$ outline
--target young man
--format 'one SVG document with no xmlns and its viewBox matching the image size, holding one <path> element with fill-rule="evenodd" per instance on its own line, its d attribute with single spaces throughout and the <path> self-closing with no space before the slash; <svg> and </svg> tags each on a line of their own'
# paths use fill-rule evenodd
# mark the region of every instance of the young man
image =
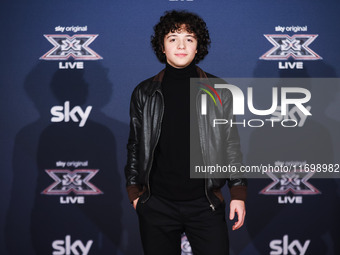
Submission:
<svg viewBox="0 0 340 255">
<path fill-rule="evenodd" d="M 224 128 L 225 134 L 220 135 L 228 138 L 220 142 L 210 143 L 201 139 L 204 130 L 197 127 L 206 125 L 201 119 L 195 120 L 199 122 L 195 130 L 190 130 L 190 78 L 198 77 L 205 78 L 214 77 L 203 71 L 195 65 L 207 55 L 210 42 L 209 34 L 204 21 L 195 14 L 184 11 L 171 11 L 162 16 L 159 23 L 154 27 L 154 34 L 151 41 L 155 54 L 161 62 L 166 64 L 166 68 L 156 75 L 140 83 L 132 93 L 130 115 L 131 119 L 128 146 L 128 161 L 125 168 L 128 196 L 139 217 L 140 232 L 145 255 L 160 254 L 181 255 L 181 234 L 185 232 L 195 255 L 222 255 L 229 254 L 228 233 L 225 217 L 225 203 L 220 190 L 227 180 L 210 178 L 202 179 L 190 179 L 190 132 L 196 133 L 197 152 L 201 154 L 202 160 L 211 162 L 217 151 L 224 150 L 229 164 L 240 165 L 242 160 L 238 134 L 235 126 Z M 239 178 L 228 178 L 228 185 L 231 193 L 230 214 L 230 220 L 237 213 L 238 219 L 233 226 L 233 230 L 240 228 L 243 224 L 245 214 L 246 180 Z M 232 111 L 230 101 L 224 111 L 232 117 Z M 222 99 L 231 101 L 231 97 Z M 208 153 L 205 146 L 210 146 Z"/>
</svg>

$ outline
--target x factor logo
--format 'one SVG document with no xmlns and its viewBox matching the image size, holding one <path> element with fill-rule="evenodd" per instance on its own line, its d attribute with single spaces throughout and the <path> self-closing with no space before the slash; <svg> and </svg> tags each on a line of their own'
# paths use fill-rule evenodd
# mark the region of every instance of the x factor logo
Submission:
<svg viewBox="0 0 340 255">
<path fill-rule="evenodd" d="M 97 173 L 100 170 L 94 169 L 78 169 L 73 171 L 67 170 L 62 170 L 59 169 L 55 170 L 45 170 L 46 172 L 55 182 L 43 191 L 42 194 L 49 195 L 67 195 L 72 192 L 77 195 L 96 195 L 103 194 L 103 192 L 93 185 L 90 181 Z"/>
<path fill-rule="evenodd" d="M 323 58 L 321 57 L 308 47 L 319 35 L 298 34 L 291 36 L 285 34 L 283 35 L 276 35 L 270 34 L 272 35 L 264 35 L 268 41 L 272 43 L 275 46 L 259 58 L 265 60 L 286 60 L 291 57 L 297 60 L 318 60 Z"/>
<path fill-rule="evenodd" d="M 92 50 L 89 46 L 97 37 L 98 35 L 85 34 L 73 35 L 73 36 L 58 34 L 52 35 L 43 35 L 54 47 L 41 57 L 39 59 L 48 60 L 66 60 L 71 57 L 75 60 L 95 60 L 102 59 L 102 57 Z"/>
<path fill-rule="evenodd" d="M 260 191 L 260 194 L 269 195 L 284 195 L 290 192 L 296 195 L 313 195 L 322 193 L 307 181 L 314 173 L 309 172 L 305 173 L 303 170 L 297 173 L 293 173 L 275 174 L 271 172 L 267 172 L 267 175 L 274 181 L 266 187 Z"/>
<path fill-rule="evenodd" d="M 186 233 L 182 234 L 181 241 L 181 255 L 192 255 L 192 250 L 189 242 L 186 235 L 184 234 Z"/>
</svg>

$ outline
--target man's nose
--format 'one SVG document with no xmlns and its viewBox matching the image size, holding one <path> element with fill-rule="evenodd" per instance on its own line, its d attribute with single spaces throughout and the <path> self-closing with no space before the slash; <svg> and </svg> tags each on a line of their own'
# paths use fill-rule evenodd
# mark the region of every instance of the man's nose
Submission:
<svg viewBox="0 0 340 255">
<path fill-rule="evenodd" d="M 185 48 L 185 44 L 183 40 L 179 40 L 178 47 L 178 49 L 184 49 Z"/>
</svg>

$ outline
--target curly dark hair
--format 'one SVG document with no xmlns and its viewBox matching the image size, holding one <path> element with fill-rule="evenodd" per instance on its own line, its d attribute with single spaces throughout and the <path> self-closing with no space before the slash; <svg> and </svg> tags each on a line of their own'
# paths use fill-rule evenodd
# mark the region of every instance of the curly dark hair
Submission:
<svg viewBox="0 0 340 255">
<path fill-rule="evenodd" d="M 211 43 L 209 33 L 206 24 L 203 19 L 196 14 L 182 10 L 182 11 L 171 10 L 173 11 L 166 11 L 164 15 L 160 19 L 159 23 L 154 26 L 154 35 L 151 36 L 151 44 L 154 51 L 158 59 L 162 63 L 166 63 L 166 57 L 163 52 L 164 48 L 164 37 L 170 32 L 174 32 L 180 30 L 181 26 L 185 24 L 186 31 L 190 33 L 194 33 L 196 37 L 197 41 L 197 52 L 195 56 L 194 60 L 196 64 L 203 59 L 208 53 L 208 49 Z"/>
</svg>

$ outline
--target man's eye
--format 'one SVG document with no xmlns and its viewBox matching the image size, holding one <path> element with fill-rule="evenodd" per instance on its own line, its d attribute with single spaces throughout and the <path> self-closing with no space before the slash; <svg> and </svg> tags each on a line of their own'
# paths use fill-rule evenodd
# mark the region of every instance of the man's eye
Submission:
<svg viewBox="0 0 340 255">
<path fill-rule="evenodd" d="M 174 39 L 170 39 L 170 42 L 174 42 L 176 40 Z"/>
</svg>

